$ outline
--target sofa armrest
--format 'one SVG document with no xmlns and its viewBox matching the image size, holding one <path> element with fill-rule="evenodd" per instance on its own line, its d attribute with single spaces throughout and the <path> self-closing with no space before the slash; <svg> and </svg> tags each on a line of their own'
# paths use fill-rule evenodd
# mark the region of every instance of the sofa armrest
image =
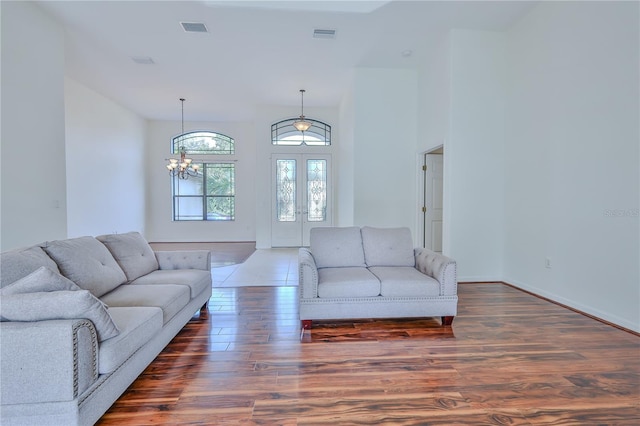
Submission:
<svg viewBox="0 0 640 426">
<path fill-rule="evenodd" d="M 193 269 L 206 270 L 211 270 L 211 252 L 208 250 L 180 250 L 176 251 L 154 251 L 159 265 L 159 269 L 164 270 Z"/>
<path fill-rule="evenodd" d="M 417 248 L 414 250 L 415 258 L 415 266 L 419 271 L 436 279 L 440 284 L 440 295 L 445 296 L 457 295 L 457 266 L 455 260 L 425 248 Z"/>
<path fill-rule="evenodd" d="M 98 379 L 98 340 L 94 325 L 87 319 L 70 319 L 68 320 L 53 320 L 30 322 L 1 322 L 0 369 L 2 373 L 1 400 L 3 404 L 41 403 L 50 402 L 71 401 L 80 395 Z"/>
<path fill-rule="evenodd" d="M 299 278 L 300 296 L 301 299 L 318 298 L 318 273 L 315 260 L 310 250 L 306 248 L 300 248 L 298 255 Z"/>
</svg>

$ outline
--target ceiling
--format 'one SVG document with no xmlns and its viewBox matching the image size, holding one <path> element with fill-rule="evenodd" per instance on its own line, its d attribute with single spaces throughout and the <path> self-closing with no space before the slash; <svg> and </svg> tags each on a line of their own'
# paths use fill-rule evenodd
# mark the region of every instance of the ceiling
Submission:
<svg viewBox="0 0 640 426">
<path fill-rule="evenodd" d="M 65 27 L 65 59 L 67 75 L 145 118 L 161 120 L 178 120 L 180 116 L 180 98 L 185 97 L 185 120 L 190 121 L 250 121 L 260 105 L 300 106 L 300 89 L 305 89 L 305 107 L 337 107 L 350 84 L 356 67 L 418 68 L 428 60 L 435 45 L 450 28 L 458 28 L 503 31 L 527 13 L 534 3 L 521 1 L 316 1 L 38 1 L 38 5 Z M 181 22 L 204 23 L 209 30 L 205 33 L 190 33 L 183 30 Z M 335 39 L 317 39 L 312 36 L 315 29 L 331 29 L 336 31 Z M 153 64 L 138 64 L 132 58 L 152 58 Z"/>
</svg>

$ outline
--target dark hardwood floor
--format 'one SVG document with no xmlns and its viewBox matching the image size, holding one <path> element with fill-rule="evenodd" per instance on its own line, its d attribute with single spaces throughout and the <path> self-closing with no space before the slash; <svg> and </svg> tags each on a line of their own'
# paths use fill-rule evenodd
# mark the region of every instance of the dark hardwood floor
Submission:
<svg viewBox="0 0 640 426">
<path fill-rule="evenodd" d="M 442 328 L 436 319 L 314 323 L 306 342 L 301 344 L 296 302 L 297 287 L 215 288 L 207 317 L 195 316 L 190 322 L 102 418 L 98 425 L 305 425 L 322 424 L 345 425 L 485 425 L 640 425 L 640 337 L 500 283 L 459 285 L 459 313 L 451 328 Z"/>
</svg>

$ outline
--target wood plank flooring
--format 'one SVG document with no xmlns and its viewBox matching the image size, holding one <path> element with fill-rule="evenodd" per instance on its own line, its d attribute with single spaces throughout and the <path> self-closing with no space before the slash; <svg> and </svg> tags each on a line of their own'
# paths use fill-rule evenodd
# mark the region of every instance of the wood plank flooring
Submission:
<svg viewBox="0 0 640 426">
<path fill-rule="evenodd" d="M 451 328 L 442 328 L 437 319 L 333 322 L 317 323 L 301 344 L 296 300 L 297 287 L 264 287 L 214 288 L 209 314 L 201 319 L 197 314 L 103 417 L 98 425 L 415 425 L 603 425 L 640 425 L 640 336 L 613 327 L 500 283 L 459 284 L 459 313 Z"/>
</svg>

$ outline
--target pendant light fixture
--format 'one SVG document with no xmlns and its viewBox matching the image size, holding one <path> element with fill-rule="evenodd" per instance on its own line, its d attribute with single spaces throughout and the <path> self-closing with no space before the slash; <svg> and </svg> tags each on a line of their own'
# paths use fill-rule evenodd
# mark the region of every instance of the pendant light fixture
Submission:
<svg viewBox="0 0 640 426">
<path fill-rule="evenodd" d="M 180 146 L 180 159 L 171 158 L 166 166 L 172 176 L 177 176 L 181 179 L 188 179 L 189 176 L 197 176 L 200 167 L 196 164 L 192 164 L 192 159 L 186 157 L 187 152 L 184 146 Z M 181 133 L 178 137 L 182 137 L 185 135 L 184 128 L 184 98 L 180 98 L 182 110 L 181 123 L 182 124 Z"/>
<path fill-rule="evenodd" d="M 304 89 L 300 89 L 301 95 L 301 114 L 298 120 L 293 123 L 293 126 L 299 131 L 304 133 L 306 131 L 311 127 L 311 123 L 305 120 L 304 111 L 304 95 L 305 91 Z"/>
</svg>

